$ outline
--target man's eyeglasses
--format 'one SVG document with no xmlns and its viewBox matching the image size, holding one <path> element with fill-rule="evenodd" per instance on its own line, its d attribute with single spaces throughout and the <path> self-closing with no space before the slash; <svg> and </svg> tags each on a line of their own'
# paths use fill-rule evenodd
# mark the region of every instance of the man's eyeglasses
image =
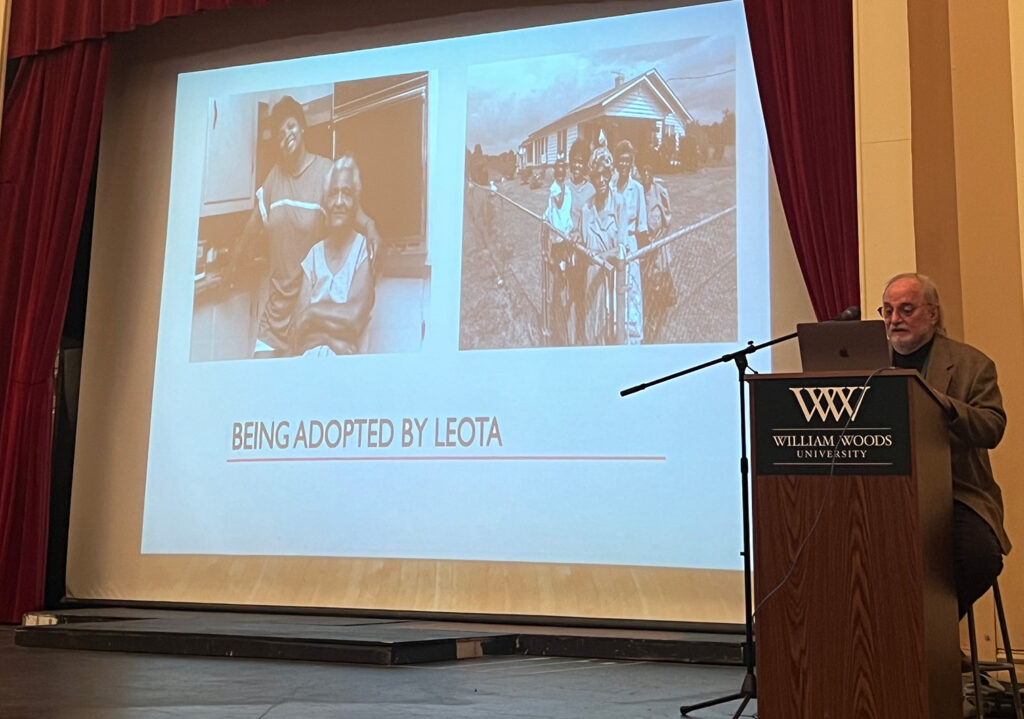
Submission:
<svg viewBox="0 0 1024 719">
<path fill-rule="evenodd" d="M 894 314 L 898 314 L 905 319 L 913 316 L 920 307 L 928 306 L 932 306 L 932 303 L 924 303 L 920 305 L 916 305 L 909 303 L 905 303 L 896 306 L 886 305 L 877 308 L 878 314 L 885 319 L 890 319 Z"/>
</svg>

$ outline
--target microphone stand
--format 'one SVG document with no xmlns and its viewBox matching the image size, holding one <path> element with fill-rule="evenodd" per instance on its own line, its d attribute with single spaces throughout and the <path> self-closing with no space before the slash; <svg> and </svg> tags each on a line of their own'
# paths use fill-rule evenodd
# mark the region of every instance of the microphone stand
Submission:
<svg viewBox="0 0 1024 719">
<path fill-rule="evenodd" d="M 687 374 L 699 371 L 720 363 L 734 362 L 738 371 L 740 418 L 740 471 L 742 504 L 744 600 L 745 604 L 745 638 L 742 651 L 746 673 L 739 691 L 729 695 L 691 705 L 680 706 L 680 713 L 685 717 L 692 711 L 736 700 L 742 700 L 733 717 L 738 719 L 748 702 L 757 696 L 756 685 L 753 620 L 751 549 L 749 519 L 749 474 L 746 425 L 747 411 L 745 380 L 746 373 L 749 368 L 747 357 L 761 349 L 795 338 L 796 332 L 756 345 L 749 340 L 746 347 L 713 360 L 620 391 L 620 396 L 624 397 Z"/>
</svg>

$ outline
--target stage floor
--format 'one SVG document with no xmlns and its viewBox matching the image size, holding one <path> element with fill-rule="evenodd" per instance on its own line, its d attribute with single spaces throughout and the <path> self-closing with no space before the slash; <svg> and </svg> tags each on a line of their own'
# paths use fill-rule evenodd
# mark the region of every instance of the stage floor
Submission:
<svg viewBox="0 0 1024 719">
<path fill-rule="evenodd" d="M 489 718 L 528 719 L 627 719 L 635 717 L 679 717 L 678 705 L 735 692 L 743 679 L 743 667 L 693 665 L 688 663 L 513 654 L 407 664 L 374 665 L 93 651 L 16 646 L 14 626 L 0 626 L 0 715 L 5 719 L 193 719 L 209 717 L 219 719 L 385 719 L 434 717 L 449 719 Z M 733 716 L 736 702 L 693 713 L 694 719 L 720 719 Z M 322 617 L 303 617 L 301 622 L 322 631 Z M 756 705 L 750 704 L 743 715 L 753 717 Z"/>
</svg>

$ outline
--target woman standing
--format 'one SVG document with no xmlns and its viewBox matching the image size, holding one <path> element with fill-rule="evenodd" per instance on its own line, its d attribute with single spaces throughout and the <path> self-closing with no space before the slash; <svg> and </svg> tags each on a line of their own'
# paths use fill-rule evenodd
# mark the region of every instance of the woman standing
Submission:
<svg viewBox="0 0 1024 719">
<path fill-rule="evenodd" d="M 260 234 L 265 234 L 269 266 L 268 296 L 260 312 L 254 350 L 255 357 L 287 356 L 291 351 L 289 330 L 303 276 L 301 263 L 322 232 L 325 212 L 320 203 L 324 180 L 333 165 L 329 159 L 309 151 L 305 144 L 306 120 L 302 107 L 294 98 L 286 95 L 274 105 L 268 122 L 276 142 L 277 160 L 256 192 L 256 205 L 243 232 L 235 263 Z M 372 259 L 380 238 L 372 220 L 361 213 L 356 221 L 359 231 L 370 241 L 369 252 Z"/>
<path fill-rule="evenodd" d="M 580 230 L 585 247 L 589 254 L 607 262 L 614 262 L 618 256 L 620 241 L 620 215 L 615 196 L 610 190 L 614 164 L 611 154 L 605 146 L 598 146 L 592 153 L 589 164 L 590 180 L 594 191 L 582 209 Z M 611 284 L 608 269 L 588 263 L 586 273 L 585 298 L 586 317 L 585 326 L 586 344 L 607 344 L 615 339 L 611 330 Z"/>
</svg>

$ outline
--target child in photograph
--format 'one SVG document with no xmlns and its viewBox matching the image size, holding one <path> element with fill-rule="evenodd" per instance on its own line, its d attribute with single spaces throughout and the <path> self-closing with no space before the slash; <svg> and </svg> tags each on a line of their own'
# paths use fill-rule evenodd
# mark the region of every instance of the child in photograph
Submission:
<svg viewBox="0 0 1024 719">
<path fill-rule="evenodd" d="M 561 156 L 556 162 L 553 169 L 554 179 L 549 189 L 548 205 L 542 218 L 559 233 L 551 237 L 551 248 L 552 260 L 557 263 L 560 269 L 564 272 L 571 262 L 573 253 L 567 241 L 573 229 L 573 194 L 566 181 L 567 171 L 567 162 Z"/>
<path fill-rule="evenodd" d="M 645 316 L 645 322 L 652 313 L 662 312 L 675 305 L 676 299 L 675 283 L 671 273 L 671 252 L 669 244 L 665 244 L 641 260 L 644 305 L 648 312 Z M 652 243 L 668 235 L 672 216 L 670 197 L 667 189 L 661 181 L 655 177 L 651 158 L 649 154 L 642 163 L 640 174 L 646 200 L 648 232 L 648 240 Z"/>
</svg>

